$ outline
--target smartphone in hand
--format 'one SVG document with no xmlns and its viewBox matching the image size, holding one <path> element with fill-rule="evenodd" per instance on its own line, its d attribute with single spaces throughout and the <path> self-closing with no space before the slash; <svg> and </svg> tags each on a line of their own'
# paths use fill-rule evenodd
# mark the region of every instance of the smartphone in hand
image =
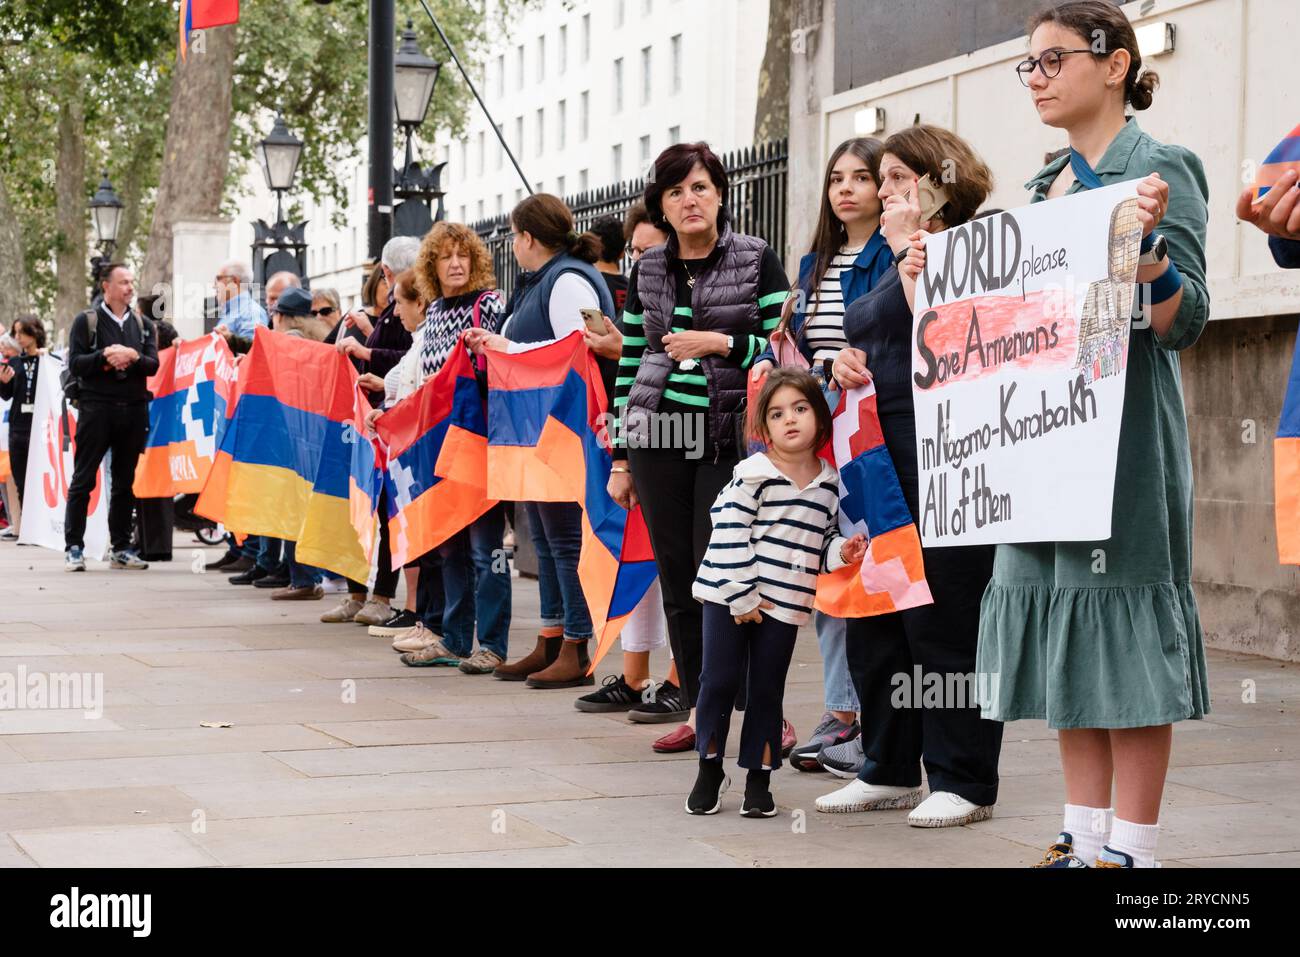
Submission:
<svg viewBox="0 0 1300 957">
<path fill-rule="evenodd" d="M 587 329 L 597 335 L 605 335 L 606 329 L 603 314 L 600 309 L 592 308 L 582 308 L 580 311 Z"/>
</svg>

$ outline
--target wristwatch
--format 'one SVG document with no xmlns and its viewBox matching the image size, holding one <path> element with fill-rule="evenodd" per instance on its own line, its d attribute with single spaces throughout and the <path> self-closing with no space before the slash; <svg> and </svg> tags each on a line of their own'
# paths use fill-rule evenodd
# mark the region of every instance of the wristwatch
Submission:
<svg viewBox="0 0 1300 957">
<path fill-rule="evenodd" d="M 1142 253 L 1139 259 L 1139 266 L 1153 265 L 1163 262 L 1167 257 L 1167 242 L 1164 236 L 1160 234 L 1154 234 L 1154 239 L 1148 251 Z"/>
<path fill-rule="evenodd" d="M 728 354 L 734 350 L 735 341 L 733 335 L 726 335 L 726 343 Z"/>
</svg>

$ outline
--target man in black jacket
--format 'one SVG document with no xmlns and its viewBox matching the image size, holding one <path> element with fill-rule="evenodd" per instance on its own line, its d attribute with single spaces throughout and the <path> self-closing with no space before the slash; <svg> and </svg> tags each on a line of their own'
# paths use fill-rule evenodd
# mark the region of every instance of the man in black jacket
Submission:
<svg viewBox="0 0 1300 957">
<path fill-rule="evenodd" d="M 111 495 L 108 520 L 111 546 L 111 567 L 118 569 L 144 569 L 148 567 L 131 549 L 134 503 L 132 488 L 137 461 L 144 448 L 149 426 L 147 378 L 158 370 L 157 334 L 153 322 L 130 309 L 134 296 L 134 276 L 127 266 L 115 263 L 104 266 L 99 279 L 102 297 L 98 304 L 75 318 L 69 334 L 68 369 L 80 384 L 79 412 L 75 438 L 74 472 L 69 488 L 65 519 L 66 571 L 85 571 L 84 538 L 89 500 L 104 453 L 111 451 Z"/>
</svg>

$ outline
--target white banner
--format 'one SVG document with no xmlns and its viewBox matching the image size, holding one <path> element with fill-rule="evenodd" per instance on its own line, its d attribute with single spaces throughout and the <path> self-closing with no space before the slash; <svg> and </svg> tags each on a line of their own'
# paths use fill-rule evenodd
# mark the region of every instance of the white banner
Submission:
<svg viewBox="0 0 1300 957">
<path fill-rule="evenodd" d="M 1112 499 L 1141 227 L 1137 215 L 1136 180 L 1043 202 L 942 231 L 927 240 L 927 265 L 917 283 L 912 358 L 919 482 L 920 530 L 924 546 L 1109 539 Z"/>
<path fill-rule="evenodd" d="M 68 486 L 72 479 L 75 448 L 76 410 L 68 406 L 65 414 L 60 376 L 65 365 L 56 357 L 46 354 L 40 357 L 19 541 L 61 551 L 65 549 L 64 530 Z M 108 550 L 108 484 L 102 463 L 90 499 L 85 537 L 85 557 L 103 559 Z"/>
</svg>

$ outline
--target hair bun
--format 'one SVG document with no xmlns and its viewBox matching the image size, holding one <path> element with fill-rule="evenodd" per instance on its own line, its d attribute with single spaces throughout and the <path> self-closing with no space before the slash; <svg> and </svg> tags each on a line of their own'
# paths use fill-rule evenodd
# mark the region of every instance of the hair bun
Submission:
<svg viewBox="0 0 1300 957">
<path fill-rule="evenodd" d="M 575 230 L 569 230 L 566 236 L 566 241 L 568 245 L 572 246 L 577 244 L 580 238 L 580 234 Z"/>
</svg>

